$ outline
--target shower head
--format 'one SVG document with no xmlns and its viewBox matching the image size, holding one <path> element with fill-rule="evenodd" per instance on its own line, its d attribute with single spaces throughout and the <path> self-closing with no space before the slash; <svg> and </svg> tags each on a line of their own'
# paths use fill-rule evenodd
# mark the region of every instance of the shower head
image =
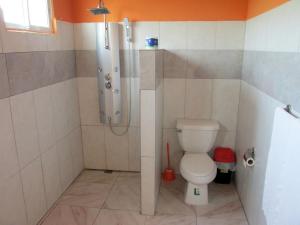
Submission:
<svg viewBox="0 0 300 225">
<path fill-rule="evenodd" d="M 90 12 L 94 15 L 105 15 L 110 14 L 110 10 L 109 12 L 108 8 L 105 7 L 104 2 L 100 0 L 99 3 L 99 5 L 97 7 L 89 9 Z"/>
</svg>

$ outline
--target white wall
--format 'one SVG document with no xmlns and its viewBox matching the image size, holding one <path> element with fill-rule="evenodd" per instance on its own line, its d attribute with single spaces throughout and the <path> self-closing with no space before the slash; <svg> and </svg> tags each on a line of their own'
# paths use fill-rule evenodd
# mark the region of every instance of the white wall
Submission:
<svg viewBox="0 0 300 225">
<path fill-rule="evenodd" d="M 43 87 L 36 87 L 29 91 L 5 98 L 0 99 L 0 196 L 0 224 L 6 225 L 10 224 L 35 225 L 83 169 L 83 160 L 79 111 L 79 106 L 76 80 L 73 78 Z M 9 32 L 5 30 L 3 22 L 1 20 L 0 52 L 12 54 L 16 53 L 27 54 L 40 51 L 46 52 L 74 50 L 73 33 L 73 24 L 58 21 L 58 33 L 49 35 Z M 24 79 L 27 71 L 20 71 L 24 73 Z M 2 76 L 5 70 L 0 70 Z M 20 60 L 20 64 L 25 63 Z"/>
<path fill-rule="evenodd" d="M 262 203 L 265 173 L 273 125 L 274 112 L 276 107 L 288 104 L 290 102 L 280 102 L 266 94 L 264 90 L 260 90 L 244 81 L 242 81 L 241 88 L 238 123 L 236 146 L 238 155 L 237 186 L 250 225 L 264 225 L 266 224 L 262 208 Z M 246 32 L 245 51 L 254 51 L 258 54 L 268 53 L 271 54 L 277 54 L 283 52 L 292 54 L 300 51 L 300 1 L 292 0 L 279 7 L 258 16 L 247 21 L 246 26 Z M 242 157 L 245 151 L 252 147 L 256 147 L 256 163 L 254 167 L 245 169 L 242 164 Z M 276 82 L 280 85 L 281 80 L 272 80 L 272 74 L 268 74 L 269 68 L 262 68 L 264 74 L 269 75 L 269 82 Z M 286 70 L 282 70 L 281 73 L 287 73 L 290 68 L 286 67 Z M 286 92 L 293 90 L 285 89 Z M 276 56 L 274 62 L 276 66 Z M 294 65 L 299 67 L 299 64 Z"/>
</svg>

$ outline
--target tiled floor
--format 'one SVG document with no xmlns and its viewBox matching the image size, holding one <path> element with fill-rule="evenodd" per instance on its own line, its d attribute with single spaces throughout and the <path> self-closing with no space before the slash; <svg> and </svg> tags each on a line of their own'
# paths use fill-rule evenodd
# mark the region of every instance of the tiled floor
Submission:
<svg viewBox="0 0 300 225">
<path fill-rule="evenodd" d="M 136 173 L 125 173 L 117 172 L 110 174 L 104 173 L 100 171 L 85 171 L 64 194 L 54 207 L 51 209 L 41 223 L 41 225 L 247 225 L 246 219 L 240 202 L 237 193 L 232 185 L 223 185 L 211 184 L 209 188 L 210 197 L 209 195 L 210 202 L 208 205 L 200 207 L 194 207 L 184 204 L 183 200 L 184 180 L 179 178 L 171 184 L 162 184 L 157 209 L 156 216 L 144 216 L 139 214 L 140 204 L 140 174 Z"/>
</svg>

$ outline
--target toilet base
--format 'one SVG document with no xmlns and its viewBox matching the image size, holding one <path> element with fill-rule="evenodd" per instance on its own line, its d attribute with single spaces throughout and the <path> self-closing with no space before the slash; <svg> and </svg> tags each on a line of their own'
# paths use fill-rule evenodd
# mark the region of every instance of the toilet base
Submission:
<svg viewBox="0 0 300 225">
<path fill-rule="evenodd" d="M 188 182 L 186 187 L 185 196 L 185 203 L 191 205 L 203 205 L 208 204 L 208 185 L 206 184 L 200 185 L 196 185 Z"/>
</svg>

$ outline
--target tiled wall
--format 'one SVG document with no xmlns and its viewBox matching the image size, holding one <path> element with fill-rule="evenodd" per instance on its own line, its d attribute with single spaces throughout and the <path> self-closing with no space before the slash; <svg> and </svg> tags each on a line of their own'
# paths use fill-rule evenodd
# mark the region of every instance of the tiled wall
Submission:
<svg viewBox="0 0 300 225">
<path fill-rule="evenodd" d="M 12 224 L 35 225 L 39 220 L 80 172 L 83 168 L 83 161 L 77 87 L 75 76 L 75 57 L 73 43 L 73 24 L 58 21 L 58 33 L 54 35 L 42 35 L 23 33 L 6 32 L 1 21 L 0 62 L 0 147 L 0 224 Z"/>
<path fill-rule="evenodd" d="M 262 204 L 265 174 L 268 154 L 272 132 L 275 107 L 291 104 L 296 111 L 300 112 L 300 94 L 299 90 L 300 80 L 299 72 L 300 58 L 300 1 L 290 1 L 281 6 L 259 16 L 251 19 L 247 21 L 244 63 L 242 79 L 237 136 L 238 167 L 237 174 L 237 185 L 250 225 L 265 225 L 266 223 L 262 209 Z M 241 161 L 244 153 L 247 149 L 252 147 L 256 147 L 256 163 L 254 167 L 249 169 L 244 168 Z"/>
<path fill-rule="evenodd" d="M 164 97 L 164 147 L 168 140 L 171 145 L 171 158 L 173 165 L 178 173 L 179 160 L 183 152 L 179 145 L 175 131 L 176 119 L 181 118 L 204 119 L 211 118 L 219 120 L 222 128 L 218 137 L 217 145 L 234 147 L 236 130 L 236 123 L 243 55 L 245 22 L 225 21 L 223 22 L 141 22 L 133 23 L 133 49 L 145 49 L 145 38 L 150 35 L 159 37 L 159 49 L 164 49 L 163 53 Z M 86 90 L 82 90 L 80 94 L 82 125 L 87 129 L 97 129 L 103 138 L 94 142 L 95 138 L 87 136 L 86 142 L 90 145 L 85 147 L 86 154 L 93 156 L 97 152 L 99 160 L 112 151 L 107 146 L 106 136 L 102 125 L 98 122 L 99 114 L 96 87 L 96 82 L 95 23 L 82 23 L 75 26 L 77 65 L 77 73 L 81 86 L 86 86 Z M 137 121 L 132 126 L 139 126 L 138 114 L 139 104 L 138 85 L 134 96 L 133 107 L 137 107 L 132 118 Z M 133 65 L 134 71 L 131 78 L 138 84 L 140 72 L 136 67 L 139 63 L 137 57 L 133 57 Z M 102 160 L 97 168 L 107 168 L 107 160 Z M 148 89 L 143 85 L 148 85 L 152 82 L 149 80 L 144 84 L 145 79 L 141 79 L 141 87 Z M 120 43 L 122 53 L 127 51 L 121 38 Z M 135 152 L 136 157 L 129 154 L 129 158 L 136 159 L 139 153 Z M 121 59 L 121 65 L 125 65 L 126 57 Z M 123 74 L 122 80 L 129 79 L 127 74 Z M 165 167 L 165 154 L 163 154 L 163 167 Z M 104 149 L 101 153 L 95 149 Z M 126 145 L 123 151 L 128 152 Z M 131 139 L 129 135 L 126 139 Z"/>
<path fill-rule="evenodd" d="M 141 50 L 139 53 L 141 88 L 141 164 L 141 212 L 146 215 L 154 215 L 160 186 L 161 174 L 161 158 L 163 135 L 163 63 L 162 65 L 163 57 L 163 50 L 155 50 L 151 51 Z"/>
</svg>

